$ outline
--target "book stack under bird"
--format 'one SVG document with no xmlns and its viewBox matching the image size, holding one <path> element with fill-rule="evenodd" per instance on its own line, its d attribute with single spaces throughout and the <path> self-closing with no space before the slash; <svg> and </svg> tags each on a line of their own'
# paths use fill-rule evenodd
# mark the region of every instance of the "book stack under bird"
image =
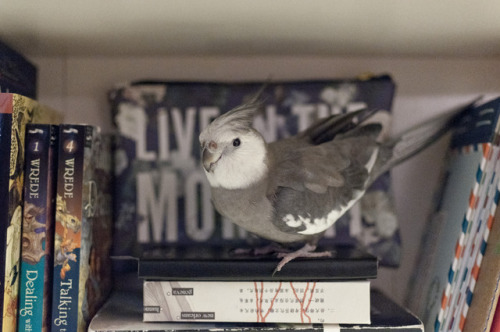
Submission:
<svg viewBox="0 0 500 332">
<path fill-rule="evenodd" d="M 288 263 L 280 272 L 272 273 L 279 261 L 275 255 L 265 255 L 241 254 L 227 248 L 203 247 L 190 246 L 185 248 L 173 247 L 160 253 L 143 256 L 139 261 L 139 277 L 144 279 L 144 321 L 187 322 L 246 322 L 279 323 L 370 324 L 370 279 L 377 277 L 377 258 L 353 248 L 332 248 L 333 257 L 313 259 L 298 259 Z"/>
<path fill-rule="evenodd" d="M 110 93 L 112 111 L 118 134 L 115 155 L 115 239 L 113 255 L 138 257 L 138 274 L 142 281 L 140 292 L 117 292 L 90 324 L 90 331 L 149 330 L 169 331 L 226 329 L 231 330 L 347 330 L 382 328 L 395 328 L 407 331 L 421 331 L 420 321 L 379 293 L 370 291 L 370 281 L 377 276 L 378 264 L 398 266 L 400 256 L 399 230 L 390 195 L 390 174 L 386 173 L 368 190 L 360 205 L 356 205 L 326 233 L 319 246 L 330 251 L 331 256 L 314 259 L 297 258 L 288 263 L 279 271 L 274 271 L 280 259 L 273 253 L 255 253 L 253 249 L 269 245 L 231 223 L 215 211 L 201 161 L 199 135 L 216 117 L 249 101 L 260 91 L 261 109 L 252 120 L 254 128 L 269 142 L 295 135 L 320 119 L 335 115 L 350 114 L 365 108 L 378 110 L 373 119 L 388 125 L 395 87 L 390 77 L 386 75 L 377 77 L 369 76 L 354 79 L 280 82 L 227 83 L 142 81 L 119 86 Z M 123 276 L 128 266 L 118 259 L 114 268 Z"/>
</svg>

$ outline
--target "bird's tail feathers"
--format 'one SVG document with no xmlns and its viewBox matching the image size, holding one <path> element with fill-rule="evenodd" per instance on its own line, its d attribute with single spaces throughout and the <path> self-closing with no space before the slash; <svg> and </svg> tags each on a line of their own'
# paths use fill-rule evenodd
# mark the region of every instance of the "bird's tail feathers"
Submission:
<svg viewBox="0 0 500 332">
<path fill-rule="evenodd" d="M 474 106 L 480 98 L 480 97 L 473 100 L 435 117 L 409 129 L 400 135 L 388 141 L 381 144 L 381 148 L 379 152 L 379 156 L 373 173 L 372 182 L 379 176 L 398 164 L 415 155 L 432 144 L 456 125 L 459 118 Z"/>
</svg>

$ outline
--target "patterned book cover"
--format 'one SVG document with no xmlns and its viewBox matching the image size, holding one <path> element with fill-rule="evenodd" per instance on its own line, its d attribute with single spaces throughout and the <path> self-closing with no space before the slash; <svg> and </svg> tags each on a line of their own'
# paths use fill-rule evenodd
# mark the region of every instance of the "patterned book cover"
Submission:
<svg viewBox="0 0 500 332">
<path fill-rule="evenodd" d="M 49 331 L 52 291 L 53 249 L 53 241 L 55 217 L 55 192 L 57 164 L 58 126 L 45 124 L 27 124 L 26 129 L 26 137 L 24 198 L 21 253 L 20 285 L 18 331 Z"/>
<path fill-rule="evenodd" d="M 482 263 L 474 289 L 474 296 L 467 314 L 467 318 L 464 327 L 464 332 L 474 332 L 478 331 L 482 332 L 495 331 L 492 326 L 493 319 L 495 316 L 495 309 L 500 307 L 498 304 L 500 297 L 500 263 L 500 209 L 496 209 L 494 214 L 490 215 L 488 220 L 487 243 L 484 254 L 481 259 Z M 500 326 L 496 328 L 500 331 Z"/>
<path fill-rule="evenodd" d="M 463 330 L 468 313 L 474 294 L 475 284 L 482 265 L 482 259 L 487 243 L 487 238 L 492 225 L 487 221 L 492 221 L 489 217 L 491 213 L 495 214 L 495 210 L 498 203 L 498 192 L 500 164 L 498 162 L 500 147 L 494 145 L 494 158 L 496 155 L 496 159 L 489 162 L 494 165 L 496 169 L 492 171 L 493 174 L 487 186 L 488 193 L 484 193 L 484 198 L 480 201 L 481 206 L 478 210 L 480 215 L 476 216 L 469 227 L 470 231 L 467 235 L 468 239 L 467 244 L 462 251 L 460 269 L 452 285 L 452 291 L 455 295 L 448 303 L 450 313 L 443 325 L 442 330 L 461 331 Z"/>
<path fill-rule="evenodd" d="M 23 56 L 4 43 L 0 41 L 0 93 L 14 93 L 22 95 L 32 99 L 36 99 L 37 93 L 37 70 L 36 66 Z"/>
<path fill-rule="evenodd" d="M 335 282 L 305 281 L 216 281 L 212 282 L 190 281 L 144 281 L 143 289 L 144 321 L 167 322 L 235 322 L 276 323 L 305 323 L 312 324 L 316 323 L 337 324 L 370 324 L 370 281 L 339 281 Z"/>
<path fill-rule="evenodd" d="M 263 82 L 245 83 L 170 82 L 138 82 L 116 88 L 110 94 L 112 114 L 118 133 L 117 147 L 115 153 L 116 198 L 115 203 L 115 232 L 114 255 L 137 255 L 144 249 L 161 245 L 178 243 L 187 244 L 205 243 L 210 244 L 239 244 L 258 241 L 217 214 L 210 201 L 210 190 L 200 163 L 198 134 L 214 117 L 239 105 L 255 95 L 263 86 Z M 273 82 L 268 84 L 261 95 L 265 105 L 263 112 L 255 118 L 254 125 L 269 142 L 295 134 L 309 126 L 316 118 L 356 110 L 364 107 L 380 109 L 377 116 L 379 120 L 389 122 L 395 86 L 389 75 L 367 79 Z M 329 244 L 358 245 L 379 258 L 382 264 L 398 265 L 400 253 L 399 227 L 394 211 L 390 194 L 390 177 L 388 173 L 377 181 L 361 202 L 326 232 L 323 242 Z"/>
<path fill-rule="evenodd" d="M 462 118 L 452 137 L 447 169 L 443 177 L 443 186 L 436 196 L 438 197 L 436 211 L 428 223 L 422 243 L 419 262 L 417 266 L 407 301 L 409 307 L 423 319 L 427 331 L 437 331 L 447 327 L 455 314 L 455 309 L 451 306 L 460 295 L 460 286 L 464 278 L 471 271 L 467 270 L 466 253 L 471 251 L 473 247 L 472 240 L 479 224 L 479 218 L 487 197 L 489 182 L 493 177 L 498 150 L 492 146 L 498 144 L 497 134 L 499 124 L 500 98 L 474 108 Z"/>
<path fill-rule="evenodd" d="M 61 119 L 57 112 L 21 95 L 6 93 L 0 93 L 0 290 L 0 307 L 2 331 L 15 331 L 17 327 L 17 307 L 18 301 L 21 233 L 22 215 L 22 194 L 24 179 L 24 152 L 25 124 L 30 123 L 58 123 Z"/>
<path fill-rule="evenodd" d="M 110 156 L 97 127 L 92 126 L 64 124 L 60 126 L 58 172 L 56 202 L 56 221 L 54 247 L 54 263 L 52 317 L 52 331 L 86 331 L 88 323 L 106 297 L 111 287 L 109 253 L 111 240 L 110 183 Z"/>
</svg>

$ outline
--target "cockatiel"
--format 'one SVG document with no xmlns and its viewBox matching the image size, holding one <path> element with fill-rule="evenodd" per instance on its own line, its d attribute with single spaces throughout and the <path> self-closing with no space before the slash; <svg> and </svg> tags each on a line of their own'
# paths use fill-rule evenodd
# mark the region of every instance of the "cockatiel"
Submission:
<svg viewBox="0 0 500 332">
<path fill-rule="evenodd" d="M 430 144 L 449 129 L 451 122 L 472 104 L 466 105 L 412 129 L 400 136 L 385 142 L 379 142 L 377 138 L 382 129 L 382 124 L 365 121 L 376 111 L 365 109 L 341 115 L 334 115 L 320 120 L 304 131 L 294 136 L 271 143 L 266 143 L 262 135 L 252 127 L 253 119 L 260 106 L 259 102 L 254 101 L 238 107 L 218 117 L 201 132 L 200 139 L 203 168 L 211 188 L 213 204 L 220 213 L 242 228 L 263 238 L 285 245 L 304 243 L 303 247 L 297 251 L 280 254 L 281 260 L 275 271 L 279 271 L 288 262 L 297 257 L 314 257 L 329 256 L 331 252 L 315 252 L 318 240 L 344 213 L 358 201 L 376 178 L 400 162 L 410 157 Z"/>
</svg>

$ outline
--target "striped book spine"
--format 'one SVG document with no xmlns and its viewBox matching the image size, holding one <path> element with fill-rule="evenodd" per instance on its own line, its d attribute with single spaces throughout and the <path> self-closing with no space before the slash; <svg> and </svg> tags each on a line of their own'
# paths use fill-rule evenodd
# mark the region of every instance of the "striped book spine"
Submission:
<svg viewBox="0 0 500 332">
<path fill-rule="evenodd" d="M 469 203 L 462 222 L 461 231 L 455 246 L 453 260 L 448 271 L 448 278 L 447 283 L 442 293 L 441 300 L 441 306 L 438 314 L 436 318 L 434 328 L 436 332 L 444 330 L 449 324 L 450 317 L 454 316 L 452 304 L 458 294 L 455 290 L 457 283 L 461 274 L 461 266 L 463 259 L 463 255 L 467 246 L 474 219 L 479 206 L 481 195 L 484 190 L 485 180 L 491 172 L 487 172 L 487 162 L 492 152 L 488 143 L 482 144 L 471 144 L 456 149 L 453 153 L 464 154 L 474 151 L 481 151 L 483 156 L 477 169 L 474 183 L 469 196 Z"/>
</svg>

